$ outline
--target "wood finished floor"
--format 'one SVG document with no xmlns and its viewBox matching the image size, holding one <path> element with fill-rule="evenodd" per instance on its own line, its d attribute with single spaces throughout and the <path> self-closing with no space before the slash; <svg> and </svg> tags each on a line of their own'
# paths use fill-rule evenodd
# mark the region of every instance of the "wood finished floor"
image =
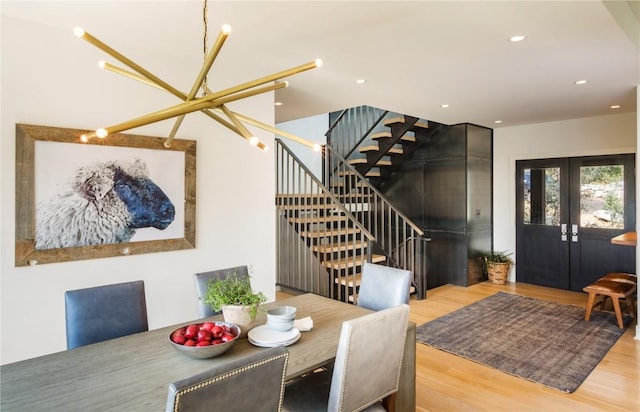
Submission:
<svg viewBox="0 0 640 412">
<path fill-rule="evenodd" d="M 417 343 L 416 394 L 416 411 L 625 411 L 640 411 L 640 340 L 634 340 L 635 321 L 576 391 L 568 394 L 533 383 L 422 344 Z M 504 285 L 496 285 L 485 282 L 469 287 L 446 285 L 429 291 L 425 300 L 410 300 L 411 320 L 419 325 L 498 292 L 503 291 L 557 302 L 585 306 L 586 294 L 517 283 L 508 283 Z M 278 291 L 277 298 L 285 298 L 287 294 Z"/>
</svg>

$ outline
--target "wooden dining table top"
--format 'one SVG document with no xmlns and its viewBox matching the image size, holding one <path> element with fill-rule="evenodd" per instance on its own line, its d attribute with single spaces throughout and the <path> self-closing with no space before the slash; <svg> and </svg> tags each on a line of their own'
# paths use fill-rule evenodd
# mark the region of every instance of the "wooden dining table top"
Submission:
<svg viewBox="0 0 640 412">
<path fill-rule="evenodd" d="M 239 340 L 226 352 L 219 357 L 208 359 L 192 359 L 176 351 L 168 341 L 169 334 L 179 326 L 204 321 L 196 320 L 171 326 L 0 366 L 1 382 L 0 410 L 5 411 L 17 410 L 24 411 L 118 410 L 155 411 L 164 410 L 170 383 L 190 376 L 249 353 L 264 349 L 250 344 L 246 337 Z M 290 354 L 286 374 L 287 379 L 294 378 L 334 360 L 343 322 L 370 313 L 367 309 L 312 294 L 305 294 L 265 304 L 266 308 L 287 305 L 296 306 L 298 318 L 311 316 L 314 325 L 312 331 L 302 332 L 299 340 L 287 348 Z M 257 319 L 257 324 L 264 323 L 264 314 Z M 206 319 L 221 320 L 221 314 Z"/>
</svg>

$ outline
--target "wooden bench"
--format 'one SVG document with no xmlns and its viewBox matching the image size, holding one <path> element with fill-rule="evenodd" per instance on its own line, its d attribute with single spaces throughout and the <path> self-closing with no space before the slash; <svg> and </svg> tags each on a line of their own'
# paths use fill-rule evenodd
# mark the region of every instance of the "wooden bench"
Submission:
<svg viewBox="0 0 640 412">
<path fill-rule="evenodd" d="M 620 299 L 624 299 L 626 303 L 625 311 L 629 311 L 632 317 L 636 317 L 633 297 L 637 286 L 633 282 L 629 282 L 616 280 L 601 279 L 583 288 L 584 292 L 588 293 L 588 300 L 585 315 L 585 320 L 589 321 L 593 308 L 600 305 L 604 310 L 604 305 L 607 298 L 611 298 L 618 325 L 621 329 L 624 327 L 622 316 L 622 310 L 620 304 Z"/>
</svg>

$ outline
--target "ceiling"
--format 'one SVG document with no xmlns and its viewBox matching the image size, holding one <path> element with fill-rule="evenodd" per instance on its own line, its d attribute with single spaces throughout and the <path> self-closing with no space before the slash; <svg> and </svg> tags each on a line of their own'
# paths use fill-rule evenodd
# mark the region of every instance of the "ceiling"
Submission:
<svg viewBox="0 0 640 412">
<path fill-rule="evenodd" d="M 232 31 L 210 72 L 208 84 L 223 87 L 225 74 L 245 76 L 247 81 L 321 58 L 324 66 L 289 78 L 290 87 L 276 92 L 276 123 L 363 105 L 369 105 L 446 124 L 468 122 L 492 128 L 636 111 L 636 87 L 640 82 L 639 30 L 638 1 L 363 1 L 209 1 L 207 17 L 209 45 L 213 43 L 221 24 L 229 23 Z M 0 6 L 3 14 L 69 30 L 78 25 L 135 61 L 137 53 L 154 53 L 170 61 L 192 65 L 195 77 L 202 63 L 203 35 L 203 1 L 12 1 L 2 0 Z M 516 44 L 508 39 L 517 34 L 526 35 L 526 39 Z M 179 86 L 186 90 L 190 88 L 191 77 Z M 364 85 L 355 84 L 355 79 L 367 79 Z M 161 72 L 163 68 L 147 67 L 153 72 Z M 579 86 L 574 82 L 585 79 L 589 82 Z"/>
</svg>

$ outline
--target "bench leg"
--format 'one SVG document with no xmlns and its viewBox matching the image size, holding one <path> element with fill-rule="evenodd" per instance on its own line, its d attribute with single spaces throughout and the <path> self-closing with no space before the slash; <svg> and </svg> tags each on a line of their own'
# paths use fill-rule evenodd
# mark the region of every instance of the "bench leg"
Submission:
<svg viewBox="0 0 640 412">
<path fill-rule="evenodd" d="M 623 329 L 624 327 L 621 310 L 619 298 L 613 298 L 612 296 L 612 302 L 613 304 L 616 317 L 619 328 Z"/>
<path fill-rule="evenodd" d="M 589 292 L 588 300 L 585 312 L 585 321 L 589 321 L 594 302 L 596 294 L 592 292 Z"/>
</svg>

